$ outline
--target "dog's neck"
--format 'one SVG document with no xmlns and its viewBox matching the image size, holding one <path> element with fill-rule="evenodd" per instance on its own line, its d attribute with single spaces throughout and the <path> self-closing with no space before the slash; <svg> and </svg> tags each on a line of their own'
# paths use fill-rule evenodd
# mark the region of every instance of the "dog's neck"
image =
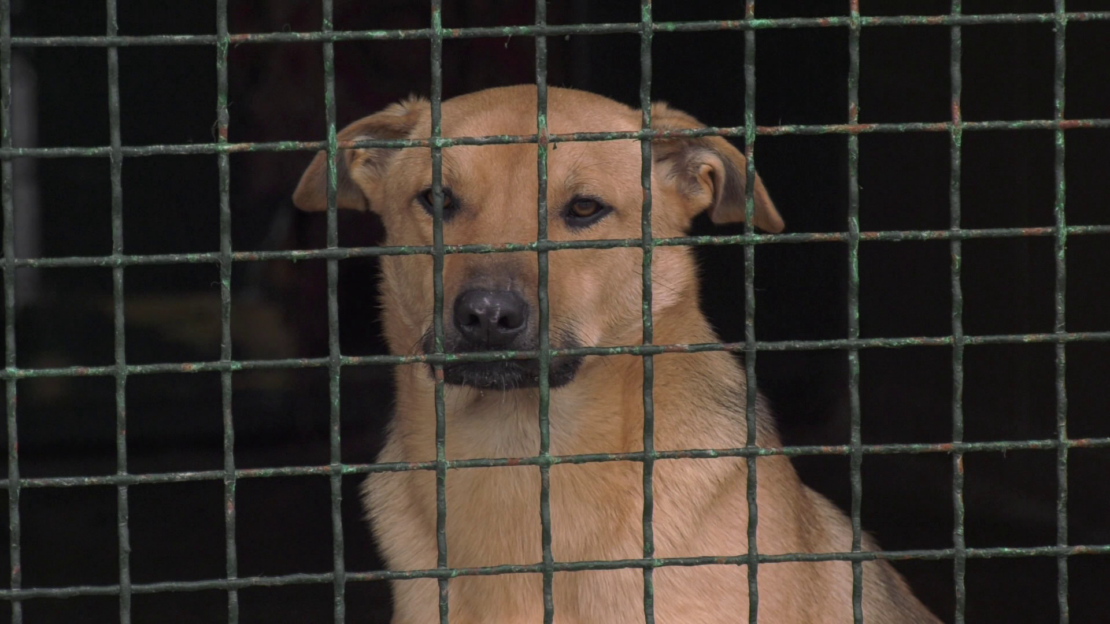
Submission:
<svg viewBox="0 0 1110 624">
<path fill-rule="evenodd" d="M 724 443 L 744 443 L 743 399 L 746 387 L 743 370 L 727 352 L 672 353 L 653 356 L 654 382 L 655 445 L 658 450 L 714 447 Z M 634 452 L 643 449 L 644 379 L 643 357 L 634 355 L 589 356 L 571 383 L 550 392 L 549 417 L 552 454 L 611 453 Z M 460 386 L 446 386 L 444 406 L 448 459 L 530 456 L 539 452 L 539 394 L 536 388 L 502 391 L 486 391 Z M 434 460 L 435 414 L 434 383 L 425 366 L 399 366 L 396 373 L 398 417 L 394 425 L 405 441 L 406 459 L 413 461 Z M 716 336 L 696 306 L 680 305 L 654 314 L 654 344 L 694 344 L 718 341 Z M 705 396 L 691 396 L 677 391 L 668 380 L 693 378 L 706 389 Z M 689 404 L 696 403 L 703 422 L 683 422 L 666 418 L 671 413 L 689 413 Z"/>
</svg>

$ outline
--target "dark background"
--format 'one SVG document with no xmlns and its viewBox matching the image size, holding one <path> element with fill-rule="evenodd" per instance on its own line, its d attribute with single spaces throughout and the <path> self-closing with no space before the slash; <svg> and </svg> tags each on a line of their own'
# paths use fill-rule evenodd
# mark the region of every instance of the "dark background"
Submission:
<svg viewBox="0 0 1110 624">
<path fill-rule="evenodd" d="M 118 583 L 116 487 L 27 488 L 22 491 L 22 571 L 25 588 Z M 19 447 L 22 477 L 107 475 L 116 471 L 114 381 L 111 377 L 19 381 Z M 216 51 L 210 46 L 122 47 L 119 52 L 123 144 L 138 145 L 215 141 Z M 134 583 L 221 578 L 225 573 L 222 481 L 130 487 L 131 578 Z M 134 254 L 216 251 L 219 245 L 216 156 L 131 157 L 123 162 L 125 252 Z M 127 382 L 129 470 L 134 473 L 222 469 L 219 374 L 132 375 Z M 230 51 L 230 141 L 321 140 L 325 135 L 321 45 L 242 44 Z M 219 359 L 219 272 L 215 265 L 130 267 L 126 270 L 127 363 L 207 361 Z M 327 478 L 242 479 L 237 486 L 239 576 L 327 572 L 333 561 Z M 238 467 L 318 465 L 329 462 L 326 370 L 235 373 L 233 403 Z M 311 262 L 238 263 L 233 271 L 235 359 L 315 357 L 327 354 L 324 264 Z M 1052 226 L 1054 189 L 1052 131 L 968 131 L 963 141 L 962 226 L 968 228 Z M 18 365 L 24 367 L 112 364 L 111 269 L 42 269 L 37 292 L 18 292 Z M 758 246 L 756 335 L 763 340 L 844 338 L 847 330 L 847 248 L 842 242 Z M 1052 332 L 1055 259 L 1051 237 L 968 240 L 963 245 L 964 328 L 968 335 Z M 756 123 L 763 125 L 847 122 L 848 32 L 845 28 L 758 31 Z M 946 336 L 952 332 L 949 242 L 863 242 L 860 247 L 861 331 L 864 337 Z M 967 121 L 1053 118 L 1053 26 L 1042 24 L 963 27 L 963 116 Z M 948 228 L 949 138 L 946 132 L 860 136 L 860 217 L 863 231 Z M 972 441 L 1055 438 L 1054 345 L 967 346 L 965 358 L 965 439 Z M 861 399 L 864 443 L 951 441 L 952 352 L 946 347 L 862 350 Z M 1048 450 L 966 455 L 966 540 L 970 547 L 1055 545 L 1056 453 Z M 865 27 L 861 39 L 861 122 L 949 121 L 949 27 Z M 863 524 L 888 550 L 952 547 L 952 466 L 947 454 L 867 456 L 863 463 Z M 109 145 L 106 50 L 66 47 L 15 50 L 34 72 L 36 112 L 14 122 L 37 130 L 39 147 Z M 720 127 L 741 124 L 744 110 L 743 32 L 656 33 L 653 46 L 653 95 Z M 844 232 L 848 195 L 846 135 L 760 137 L 758 166 L 791 232 Z M 842 351 L 760 353 L 757 380 L 774 405 L 787 444 L 843 444 L 849 439 L 847 361 Z M 324 218 L 297 213 L 288 200 L 309 153 L 231 155 L 232 238 L 236 251 L 323 247 Z M 110 254 L 110 177 L 106 157 L 35 160 L 42 256 Z M 336 43 L 338 117 L 341 126 L 411 93 L 428 94 L 430 59 L 427 41 Z M 967 561 L 968 621 L 1047 622 L 1056 620 L 1056 560 L 1043 557 Z M 551 37 L 549 84 L 589 89 L 634 105 L 638 103 L 639 39 L 633 35 Z M 444 95 L 534 80 L 534 43 L 527 37 L 444 42 Z M 1110 22 L 1092 22 L 1067 27 L 1067 118 L 1110 118 Z M 1110 225 L 1110 130 L 1067 132 L 1067 223 Z M 351 366 L 342 375 L 343 461 L 370 463 L 378 450 L 392 395 L 387 369 Z M 1102 235 L 1068 239 L 1067 330 L 1110 331 L 1110 242 Z M 1110 450 L 1076 449 L 1069 453 L 1069 539 L 1072 544 L 1110 544 Z M 1110 437 L 1103 393 L 1110 371 L 1110 343 L 1067 345 L 1068 436 Z M 345 355 L 380 353 L 373 259 L 340 262 L 341 347 Z M 702 248 L 704 306 L 725 340 L 742 340 L 742 248 Z M 240 590 L 241 622 L 330 621 L 333 587 L 329 584 Z M 215 33 L 213 0 L 171 3 L 119 0 L 120 35 Z M 37 0 L 15 4 L 15 35 L 102 35 L 106 29 L 103 3 Z M 318 2 L 231 0 L 231 33 L 319 29 Z M 135 595 L 134 622 L 218 622 L 226 620 L 226 592 Z M 336 0 L 336 29 L 421 28 L 430 23 L 427 2 Z M 1070 559 L 1070 614 L 1075 622 L 1098 622 L 1110 608 L 1110 557 L 1078 556 Z M 26 600 L 25 622 L 117 622 L 117 597 Z M 534 20 L 530 4 L 505 0 L 445 1 L 447 27 L 525 24 Z M 920 597 L 948 622 L 954 618 L 952 561 L 897 563 Z M 347 571 L 381 569 L 357 502 L 358 478 L 346 478 L 342 506 Z M 548 5 L 551 23 L 637 21 L 639 3 L 556 0 Z M 850 500 L 847 458 L 803 458 L 795 462 L 806 481 L 847 509 Z M 348 621 L 388 622 L 388 589 L 384 583 L 348 583 Z M 742 2 L 654 2 L 655 21 L 740 18 Z M 846 1 L 780 0 L 759 4 L 759 17 L 846 15 Z M 341 244 L 368 245 L 381 240 L 380 226 L 370 214 L 340 214 Z M 1051 0 L 966 0 L 964 13 L 1052 12 Z M 863 14 L 946 14 L 947 1 L 863 2 Z M 1071 1 L 1068 10 L 1110 10 L 1105 0 Z M 715 231 L 702 219 L 695 233 Z"/>
</svg>

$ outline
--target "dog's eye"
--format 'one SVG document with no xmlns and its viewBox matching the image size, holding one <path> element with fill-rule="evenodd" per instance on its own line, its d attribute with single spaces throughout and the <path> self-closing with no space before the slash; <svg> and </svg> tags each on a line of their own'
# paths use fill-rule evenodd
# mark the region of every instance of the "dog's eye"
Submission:
<svg viewBox="0 0 1110 624">
<path fill-rule="evenodd" d="M 576 218 L 587 218 L 592 216 L 602 209 L 601 205 L 597 201 L 590 199 L 578 199 L 572 203 L 571 210 Z"/>
<path fill-rule="evenodd" d="M 443 188 L 443 216 L 445 221 L 449 220 L 456 213 L 457 204 L 450 189 Z M 432 189 L 429 187 L 418 194 L 417 199 L 426 212 L 430 215 L 434 215 L 434 198 Z"/>
<path fill-rule="evenodd" d="M 576 197 L 569 202 L 564 213 L 567 224 L 573 228 L 581 228 L 589 226 L 598 221 L 611 211 L 610 207 L 595 199 L 584 197 Z"/>
</svg>

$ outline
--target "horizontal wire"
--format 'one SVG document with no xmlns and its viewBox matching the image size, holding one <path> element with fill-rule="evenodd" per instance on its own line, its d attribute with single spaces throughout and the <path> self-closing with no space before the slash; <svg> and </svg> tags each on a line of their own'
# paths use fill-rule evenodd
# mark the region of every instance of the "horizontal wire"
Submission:
<svg viewBox="0 0 1110 624">
<path fill-rule="evenodd" d="M 927 337 L 762 341 L 753 343 L 755 349 L 762 351 L 800 351 L 951 346 L 958 342 L 963 345 L 1092 343 L 1110 341 L 1110 331 L 1095 332 L 1045 333 L 1001 335 L 966 335 L 959 339 L 949 336 Z M 0 368 L 0 379 L 21 379 L 51 377 L 87 377 L 115 375 L 122 370 L 126 375 L 133 375 L 315 368 L 327 367 L 331 361 L 329 357 L 265 360 L 213 361 L 127 365 L 77 366 L 50 368 Z M 341 366 L 369 366 L 522 360 L 538 360 L 541 352 L 532 350 L 432 354 L 396 355 L 340 356 Z M 718 352 L 744 353 L 748 348 L 747 342 L 722 343 L 633 345 L 610 347 L 583 347 L 550 350 L 552 357 L 643 355 Z"/>
<path fill-rule="evenodd" d="M 13 259 L 16 268 L 90 268 L 118 266 L 219 263 L 226 257 L 220 251 L 182 254 L 169 254 L 51 257 Z M 432 246 L 370 246 L 327 249 L 231 252 L 230 258 L 233 262 L 300 261 L 356 258 L 401 255 L 434 255 L 435 251 Z M 1000 238 L 1054 237 L 1057 229 L 1052 226 L 1021 228 L 992 228 L 949 230 L 897 230 L 860 232 L 858 238 L 865 242 L 902 242 L 958 240 Z M 847 243 L 850 237 L 848 232 L 816 233 L 712 235 L 656 238 L 652 240 L 652 246 L 699 246 L 823 243 Z M 486 244 L 444 245 L 443 250 L 445 254 L 481 254 L 641 247 L 643 243 L 641 238 L 627 239 L 606 239 Z M 1067 236 L 1110 234 L 1110 225 L 1066 226 Z"/>
<path fill-rule="evenodd" d="M 280 576 L 263 576 L 193 581 L 171 581 L 131 585 L 132 594 L 149 594 L 334 583 L 334 573 L 300 573 Z M 834 561 L 871 561 L 946 560 L 955 557 L 955 549 L 920 550 L 763 554 L 758 555 L 758 564 L 795 563 L 810 563 Z M 514 574 L 538 574 L 545 568 L 543 563 L 522 565 L 506 565 L 465 568 L 444 568 L 404 571 L 386 571 L 346 572 L 346 582 L 365 582 Z M 552 564 L 556 572 L 720 565 L 742 566 L 748 564 L 749 554 L 735 556 L 721 556 L 558 562 Z M 1110 555 L 1110 545 L 1079 545 L 1069 546 L 968 548 L 965 555 L 971 559 L 1089 556 L 1094 555 Z M 119 595 L 119 585 L 85 586 L 0 590 L 0 600 L 80 597 Z"/>
<path fill-rule="evenodd" d="M 198 35 L 78 36 L 28 36 L 11 38 L 12 47 L 96 47 L 217 45 L 222 39 L 216 34 Z M 430 40 L 434 34 L 431 28 L 416 29 L 295 32 L 244 33 L 230 35 L 228 39 L 231 45 L 263 43 L 315 43 L 357 41 Z M 758 30 L 809 28 L 848 28 L 853 21 L 849 16 L 737 20 L 714 20 L 671 22 L 655 22 L 647 26 L 655 33 Z M 442 29 L 442 39 L 496 38 L 509 37 L 589 35 L 640 33 L 642 26 L 640 22 L 598 24 L 503 26 Z M 968 26 L 1002 24 L 1053 24 L 1060 16 L 1054 13 L 999 13 L 980 15 L 916 15 L 859 17 L 858 24 L 863 27 L 934 26 Z M 1062 17 L 1069 22 L 1090 22 L 1110 20 L 1110 11 L 1066 12 Z"/>
<path fill-rule="evenodd" d="M 327 149 L 327 141 L 277 141 L 267 142 L 160 144 L 140 146 L 122 146 L 120 153 L 128 158 L 169 155 L 203 155 L 207 154 L 318 151 Z M 822 135 L 931 132 L 950 132 L 955 126 L 950 122 L 935 122 L 816 124 L 794 124 L 770 126 L 757 126 L 756 134 L 766 136 L 803 135 Z M 684 138 L 717 136 L 741 138 L 745 136 L 744 126 L 734 127 L 709 127 L 675 130 L 657 130 L 651 129 L 617 132 L 581 132 L 548 135 L 548 143 L 593 142 L 603 141 Z M 470 145 L 537 144 L 537 135 L 527 135 L 493 135 L 447 138 L 443 137 L 404 139 L 367 139 L 337 142 L 337 149 L 448 147 Z M 966 131 L 1005 131 L 1110 129 L 1110 118 L 993 121 L 963 121 L 959 129 Z M 112 146 L 72 147 L 9 147 L 0 147 L 0 159 L 29 158 L 110 157 Z"/>
<path fill-rule="evenodd" d="M 139 474 L 61 477 L 19 478 L 20 488 L 57 488 L 155 484 L 222 480 L 229 473 L 223 470 Z M 905 455 L 1055 450 L 1061 447 L 1061 442 L 1055 439 L 984 442 L 865 444 L 858 447 L 866 455 Z M 422 462 L 397 462 L 362 464 L 345 464 L 272 468 L 238 469 L 229 474 L 235 479 L 267 478 L 369 474 L 373 473 L 436 470 L 436 461 Z M 651 452 L 649 457 L 654 461 L 740 457 L 801 456 L 838 456 L 850 454 L 853 447 L 849 445 L 764 447 L 759 446 L 713 449 L 693 449 Z M 554 465 L 572 465 L 623 461 L 642 462 L 648 455 L 643 452 L 535 456 L 446 460 L 445 467 L 449 470 L 477 468 Z M 1062 443 L 1069 449 L 1110 449 L 1110 437 L 1099 438 L 1069 439 Z M 9 479 L 2 479 L 0 489 L 7 489 L 13 484 Z"/>
</svg>

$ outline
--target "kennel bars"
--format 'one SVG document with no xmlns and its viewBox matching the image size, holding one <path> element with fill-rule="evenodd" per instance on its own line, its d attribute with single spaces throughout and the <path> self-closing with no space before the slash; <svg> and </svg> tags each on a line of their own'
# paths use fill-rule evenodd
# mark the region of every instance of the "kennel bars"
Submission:
<svg viewBox="0 0 1110 624">
<path fill-rule="evenodd" d="M 226 589 L 229 623 L 239 622 L 239 588 L 303 584 L 332 584 L 335 622 L 346 621 L 345 583 L 392 579 L 436 578 L 440 587 L 440 622 L 448 622 L 449 577 L 537 572 L 543 576 L 545 623 L 553 618 L 552 584 L 554 572 L 638 568 L 643 570 L 645 621 L 654 622 L 652 572 L 657 567 L 726 564 L 748 566 L 751 623 L 758 617 L 758 567 L 779 562 L 850 560 L 853 570 L 853 621 L 862 622 L 862 562 L 873 559 L 952 559 L 955 573 L 956 623 L 965 621 L 964 569 L 968 558 L 1053 557 L 1057 562 L 1059 621 L 1068 622 L 1068 557 L 1110 553 L 1110 546 L 1071 545 L 1067 535 L 1067 469 L 1069 448 L 1110 448 L 1110 438 L 1068 438 L 1065 345 L 1072 342 L 1110 341 L 1110 332 L 1067 332 L 1065 319 L 1066 245 L 1069 236 L 1110 234 L 1110 226 L 1068 226 L 1065 217 L 1065 132 L 1073 129 L 1110 127 L 1110 118 L 1068 119 L 1065 114 L 1065 33 L 1068 22 L 1110 21 L 1110 12 L 1067 13 L 1064 0 L 1055 0 L 1054 12 L 963 15 L 961 0 L 953 0 L 949 15 L 869 17 L 860 14 L 858 0 L 850 0 L 847 17 L 757 19 L 754 0 L 746 0 L 744 20 L 655 23 L 650 0 L 642 0 L 640 22 L 557 26 L 547 24 L 545 0 L 537 0 L 534 26 L 447 29 L 441 23 L 441 0 L 431 0 L 430 28 L 409 30 L 336 31 L 333 27 L 333 0 L 323 0 L 323 26 L 318 32 L 229 34 L 226 0 L 217 0 L 216 35 L 119 36 L 116 0 L 106 0 L 108 30 L 103 37 L 12 37 L 12 0 L 0 0 L 0 172 L 2 176 L 5 368 L 8 475 L 0 484 L 8 491 L 10 583 L 0 594 L 11 606 L 11 621 L 22 623 L 22 601 L 92 595 L 119 595 L 120 622 L 130 622 L 133 594 Z M 847 136 L 849 194 L 847 230 L 835 233 L 759 234 L 752 230 L 754 184 L 748 184 L 744 234 L 654 238 L 651 228 L 651 138 L 717 135 L 745 139 L 748 180 L 754 179 L 756 137 L 786 134 L 841 134 Z M 103 477 L 20 478 L 16 409 L 17 385 L 22 378 L 104 376 L 115 379 L 117 472 Z M 17 268 L 111 267 L 113 279 L 115 364 L 95 367 L 21 368 L 16 364 L 15 275 Z M 19 148 L 12 146 L 11 75 L 12 47 L 107 47 L 108 56 L 110 145 L 101 147 Z M 119 584 L 39 589 L 22 587 L 20 557 L 20 495 L 23 488 L 97 486 L 117 487 Z M 92 257 L 15 258 L 12 162 L 14 158 L 106 157 L 110 160 L 112 254 Z M 260 252 L 233 251 L 231 241 L 229 155 L 238 151 L 326 151 L 328 159 L 327 245 L 323 250 Z M 343 40 L 429 40 L 432 52 L 432 136 L 427 139 L 339 142 L 336 133 L 334 43 Z M 442 238 L 441 150 L 451 145 L 537 143 L 539 229 L 535 243 L 446 246 Z M 323 44 L 327 140 L 318 142 L 231 143 L 228 137 L 228 52 L 230 44 L 313 42 Z M 457 354 L 444 353 L 442 268 L 445 254 L 535 251 L 539 264 L 540 345 L 537 351 Z M 120 141 L 119 46 L 214 45 L 218 80 L 216 141 L 202 144 L 127 146 Z M 339 247 L 336 211 L 336 157 L 339 150 L 359 147 L 430 148 L 433 162 L 434 240 L 432 247 Z M 343 356 L 338 345 L 338 261 L 346 258 L 426 253 L 434 256 L 434 353 L 418 356 Z M 324 259 L 327 264 L 329 356 L 307 359 L 235 361 L 231 347 L 231 269 L 235 262 Z M 128 473 L 125 388 L 128 375 L 217 371 L 221 375 L 224 469 L 137 475 Z M 328 465 L 265 469 L 235 468 L 231 375 L 244 369 L 327 368 L 330 400 L 330 460 Z M 220 360 L 177 364 L 128 365 L 125 356 L 123 272 L 131 265 L 215 264 L 220 268 L 221 340 Z M 124 253 L 122 165 L 125 158 L 171 154 L 215 154 L 219 172 L 220 249 L 211 253 L 136 255 Z M 131 583 L 128 486 L 201 480 L 224 482 L 226 578 L 189 582 Z M 429 463 L 344 464 L 339 449 L 339 380 L 342 367 L 431 363 L 436 375 L 436 460 Z M 642 235 L 640 239 L 551 242 L 546 235 L 547 150 L 560 142 L 640 139 L 642 148 Z M 450 469 L 534 464 L 540 471 L 542 561 L 534 564 L 454 569 L 447 564 L 445 484 Z M 652 467 L 657 460 L 744 456 L 748 466 L 749 552 L 717 557 L 655 558 L 652 531 Z M 547 295 L 548 253 L 554 249 L 638 247 L 643 251 L 643 344 L 611 348 L 551 349 Z M 321 475 L 330 479 L 333 534 L 333 572 L 266 577 L 240 577 L 237 569 L 235 489 L 239 479 Z M 537 132 L 532 136 L 441 137 L 442 45 L 445 39 L 514 36 L 536 38 Z M 644 450 L 635 453 L 555 456 L 550 453 L 548 371 L 555 355 L 642 355 L 644 362 Z M 437 489 L 437 568 L 412 571 L 346 571 L 339 490 L 343 475 L 403 470 L 434 470 Z M 540 368 L 540 452 L 536 457 L 446 460 L 443 367 L 444 362 L 538 359 Z M 768 555 L 757 552 L 756 459 L 768 455 L 845 455 L 850 457 L 852 545 L 850 552 Z M 636 33 L 640 34 L 642 131 L 551 135 L 547 128 L 547 36 Z M 743 245 L 745 258 L 745 338 L 743 342 L 659 346 L 652 343 L 651 266 L 653 247 L 672 245 Z M 1052 130 L 1055 136 L 1055 223 L 1052 227 L 963 229 L 959 212 L 962 133 L 981 130 Z M 748 441 L 745 447 L 660 452 L 653 449 L 652 357 L 658 353 L 721 351 L 744 354 L 749 382 L 747 396 Z M 651 45 L 654 32 L 698 32 L 724 30 L 745 32 L 745 105 L 744 126 L 676 131 L 651 131 Z M 643 463 L 643 558 L 617 561 L 555 562 L 551 552 L 549 473 L 551 465 L 634 460 Z M 838 242 L 848 246 L 848 332 L 847 339 L 761 342 L 755 336 L 754 245 L 804 242 Z M 760 350 L 846 350 L 849 365 L 851 433 L 848 445 L 763 448 L 755 445 L 756 356 Z M 1055 546 L 1018 548 L 968 548 L 964 542 L 963 457 L 966 453 L 1021 449 L 1057 450 L 1057 537 Z M 1056 350 L 1056 438 L 1006 442 L 963 442 L 963 350 L 968 344 L 1053 343 Z M 775 28 L 848 28 L 849 38 L 848 115 L 844 124 L 755 126 L 755 31 Z M 963 25 L 1048 23 L 1055 27 L 1054 117 L 1050 120 L 965 122 L 960 112 Z M 1055 320 L 1053 332 L 1016 335 L 964 335 L 960 247 L 966 238 L 1052 237 L 1055 245 Z M 951 248 L 952 330 L 949 336 L 886 339 L 859 337 L 859 242 L 874 241 L 948 240 Z M 953 371 L 952 443 L 862 445 L 860 430 L 860 349 L 950 345 Z M 859 138 L 860 133 L 942 132 L 950 135 L 950 226 L 948 230 L 861 231 L 859 225 Z M 952 455 L 954 532 L 951 549 L 861 552 L 861 464 L 865 454 L 944 453 Z M 865 26 L 936 25 L 951 30 L 951 122 L 859 124 L 860 37 Z"/>
</svg>

